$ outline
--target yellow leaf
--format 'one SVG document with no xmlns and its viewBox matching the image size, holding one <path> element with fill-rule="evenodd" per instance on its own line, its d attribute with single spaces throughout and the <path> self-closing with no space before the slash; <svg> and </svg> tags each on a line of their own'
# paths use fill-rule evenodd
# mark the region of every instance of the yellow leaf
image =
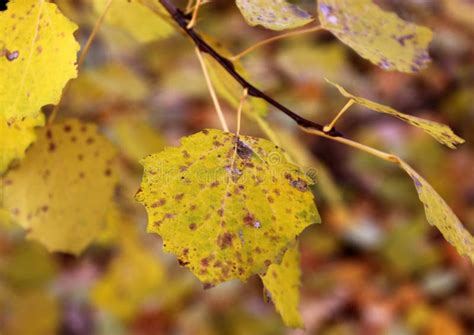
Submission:
<svg viewBox="0 0 474 335">
<path fill-rule="evenodd" d="M 204 54 L 204 59 L 209 72 L 210 77 L 217 92 L 217 94 L 227 101 L 233 108 L 238 108 L 243 92 L 242 86 L 213 58 L 207 54 Z M 244 112 L 255 113 L 262 116 L 266 115 L 268 111 L 267 103 L 261 99 L 253 97 L 247 97 L 242 108 Z M 225 47 L 208 36 L 204 35 L 208 43 L 223 56 L 227 58 L 231 57 L 232 55 Z M 244 68 L 241 62 L 237 60 L 233 64 L 237 72 L 245 78 L 249 80 L 249 75 Z"/>
<path fill-rule="evenodd" d="M 38 131 L 38 140 L 31 148 L 21 165 L 16 169 L 12 169 L 3 179 L 3 206 L 11 213 L 14 220 L 27 230 L 29 238 L 37 240 L 52 251 L 79 253 L 95 238 L 101 229 L 106 212 L 111 202 L 116 180 L 115 172 L 112 164 L 115 151 L 112 145 L 98 133 L 95 125 L 83 124 L 76 120 L 69 120 Z"/>
<path fill-rule="evenodd" d="M 267 140 L 245 136 L 237 137 L 233 134 L 215 130 L 205 130 L 183 139 L 180 147 L 167 148 L 160 153 L 148 156 L 141 162 L 145 169 L 140 191 L 136 194 L 136 199 L 145 205 L 148 213 L 148 231 L 157 233 L 163 237 L 165 250 L 177 255 L 180 263 L 186 266 L 205 284 L 212 285 L 235 278 L 245 280 L 253 274 L 264 273 L 269 265 L 279 261 L 288 247 L 306 226 L 321 222 L 309 186 L 313 181 L 301 172 L 299 168 L 286 161 L 282 150 Z"/>
<path fill-rule="evenodd" d="M 303 328 L 303 321 L 298 308 L 300 297 L 300 279 L 301 275 L 300 264 L 300 256 L 298 246 L 296 245 L 287 250 L 282 260 L 281 264 L 272 264 L 268 269 L 266 274 L 261 277 L 263 283 L 285 324 L 290 327 L 299 328 Z"/>
<path fill-rule="evenodd" d="M 115 141 L 125 155 L 134 162 L 138 162 L 141 158 L 163 149 L 165 144 L 164 138 L 145 120 L 137 118 L 127 117 L 115 119 L 110 126 Z"/>
<path fill-rule="evenodd" d="M 66 82 L 77 75 L 76 62 L 79 45 L 74 38 L 73 33 L 78 27 L 61 14 L 55 5 L 42 0 L 13 0 L 8 3 L 8 10 L 0 12 L 0 114 L 9 121 L 26 117 L 33 117 L 37 116 L 42 106 L 49 104 L 57 104 Z"/>
<path fill-rule="evenodd" d="M 247 23 L 252 26 L 260 25 L 271 30 L 282 30 L 296 28 L 305 25 L 313 20 L 310 14 L 297 6 L 285 0 L 236 0 L 236 3 Z"/>
<path fill-rule="evenodd" d="M 41 113 L 34 117 L 27 117 L 20 120 L 20 118 L 9 123 L 2 114 L 0 117 L 0 174 L 4 173 L 9 166 L 13 161 L 23 159 L 26 150 L 36 139 L 34 128 L 44 125 L 44 117 Z"/>
<path fill-rule="evenodd" d="M 122 215 L 117 210 L 109 212 L 109 219 L 112 220 L 116 233 L 117 244 L 121 247 L 118 257 L 113 260 L 104 276 L 97 282 L 91 292 L 91 297 L 94 304 L 118 317 L 126 320 L 134 316 L 137 310 L 147 297 L 151 294 L 163 283 L 165 271 L 164 266 L 160 263 L 158 258 L 141 245 L 139 235 L 132 223 L 126 221 Z"/>
<path fill-rule="evenodd" d="M 464 227 L 452 210 L 426 180 L 425 180 L 405 162 L 401 160 L 401 166 L 413 180 L 421 202 L 424 204 L 425 212 L 428 222 L 432 225 L 436 226 L 448 242 L 455 247 L 459 254 L 466 256 L 474 263 L 474 238 Z"/>
<path fill-rule="evenodd" d="M 101 67 L 91 69 L 87 69 L 75 80 L 71 83 L 68 96 L 68 104 L 78 113 L 83 113 L 86 111 L 96 112 L 98 107 L 109 104 L 115 104 L 118 102 L 139 102 L 145 98 L 149 92 L 145 80 L 129 67 L 119 62 L 111 62 Z"/>
<path fill-rule="evenodd" d="M 464 143 L 464 140 L 458 136 L 446 125 L 437 122 L 424 119 L 415 116 L 409 115 L 399 112 L 392 108 L 360 97 L 355 96 L 348 92 L 343 87 L 328 80 L 327 81 L 338 89 L 342 95 L 350 99 L 353 99 L 356 103 L 374 111 L 391 115 L 405 122 L 423 130 L 434 138 L 439 142 L 447 146 L 452 149 L 456 149 L 456 145 Z"/>
<path fill-rule="evenodd" d="M 144 43 L 167 37 L 174 32 L 174 27 L 151 10 L 142 4 L 140 0 L 114 0 L 106 16 L 105 21 L 114 26 L 119 27 L 127 31 L 138 41 Z M 94 0 L 93 2 L 96 12 L 100 14 L 104 11 L 107 0 Z"/>
<path fill-rule="evenodd" d="M 322 26 L 333 33 L 336 37 L 356 51 L 359 55 L 386 70 L 395 70 L 403 72 L 417 72 L 424 68 L 430 60 L 427 49 L 432 37 L 432 32 L 428 28 L 404 21 L 394 14 L 381 9 L 370 0 L 319 0 L 319 18 Z"/>
</svg>

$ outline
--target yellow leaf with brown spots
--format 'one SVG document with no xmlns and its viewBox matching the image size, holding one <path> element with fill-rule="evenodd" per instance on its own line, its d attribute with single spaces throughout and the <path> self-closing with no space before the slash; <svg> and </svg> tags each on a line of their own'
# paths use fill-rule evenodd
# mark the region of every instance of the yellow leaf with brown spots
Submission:
<svg viewBox="0 0 474 335">
<path fill-rule="evenodd" d="M 49 104 L 57 104 L 67 81 L 77 76 L 76 62 L 79 45 L 72 34 L 78 27 L 61 14 L 56 5 L 43 0 L 13 0 L 8 2 L 6 11 L 0 12 L 0 114 L 8 121 L 25 117 L 35 117 L 39 113 L 42 106 Z"/>
<path fill-rule="evenodd" d="M 319 18 L 322 26 L 331 32 L 340 40 L 349 46 L 362 57 L 386 70 L 406 72 L 410 73 L 419 71 L 426 67 L 430 59 L 427 49 L 432 38 L 432 31 L 428 28 L 404 21 L 394 14 L 383 10 L 370 0 L 319 0 Z"/>
<path fill-rule="evenodd" d="M 25 155 L 25 151 L 36 139 L 34 128 L 44 125 L 44 115 L 40 113 L 35 117 L 27 117 L 22 119 L 14 120 L 9 123 L 2 114 L 0 117 L 0 174 L 4 173 L 13 161 L 22 159 Z"/>
<path fill-rule="evenodd" d="M 411 125 L 423 130 L 434 138 L 439 142 L 447 146 L 452 149 L 456 149 L 456 145 L 466 142 L 462 138 L 458 136 L 452 131 L 450 127 L 444 124 L 410 115 L 402 113 L 390 107 L 372 101 L 367 99 L 356 96 L 346 91 L 343 87 L 328 80 L 327 81 L 332 85 L 336 87 L 342 95 L 349 99 L 353 99 L 356 103 L 374 111 L 391 115 Z"/>
<path fill-rule="evenodd" d="M 60 251 L 78 254 L 97 236 L 102 228 L 107 210 L 111 204 L 116 181 L 113 161 L 115 150 L 110 142 L 98 133 L 95 125 L 82 123 L 76 120 L 71 119 L 37 131 L 37 141 L 28 151 L 26 157 L 18 168 L 10 170 L 1 180 L 3 196 L 0 200 L 3 207 L 9 211 L 15 221 L 27 230 L 29 238 L 39 241 L 51 251 Z"/>
<path fill-rule="evenodd" d="M 299 328 L 303 328 L 303 321 L 298 308 L 300 297 L 300 279 L 301 275 L 300 262 L 300 255 L 297 244 L 287 250 L 282 260 L 281 264 L 272 264 L 268 269 L 266 274 L 261 278 L 268 295 L 275 305 L 276 309 L 280 314 L 285 324 L 290 327 Z"/>
<path fill-rule="evenodd" d="M 245 136 L 239 136 L 217 130 L 206 130 L 182 139 L 181 146 L 169 148 L 145 158 L 141 162 L 145 169 L 140 189 L 135 198 L 146 206 L 148 217 L 148 231 L 159 234 L 163 238 L 165 251 L 176 254 L 181 264 L 186 265 L 204 284 L 213 285 L 235 278 L 245 280 L 255 274 L 263 274 L 272 263 L 279 263 L 286 249 L 293 244 L 296 237 L 309 225 L 321 222 L 309 185 L 313 182 L 298 167 L 285 161 L 284 151 L 267 140 Z"/>
<path fill-rule="evenodd" d="M 401 168 L 412 178 L 420 199 L 424 206 L 426 217 L 429 223 L 437 228 L 448 242 L 455 247 L 459 254 L 463 256 L 467 256 L 474 265 L 474 238 L 464 226 L 446 203 L 433 188 L 433 187 L 405 162 L 401 160 Z"/>
<path fill-rule="evenodd" d="M 252 26 L 260 25 L 271 30 L 282 30 L 296 28 L 307 24 L 313 20 L 313 19 L 309 13 L 297 6 L 285 0 L 236 0 L 236 3 L 247 23 Z"/>
</svg>

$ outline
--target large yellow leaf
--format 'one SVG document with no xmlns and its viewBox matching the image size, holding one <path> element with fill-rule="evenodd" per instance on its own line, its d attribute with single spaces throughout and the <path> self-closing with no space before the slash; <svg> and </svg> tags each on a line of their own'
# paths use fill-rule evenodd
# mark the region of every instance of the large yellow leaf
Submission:
<svg viewBox="0 0 474 335">
<path fill-rule="evenodd" d="M 414 183 L 419 196 L 420 200 L 424 205 L 426 217 L 429 223 L 437 227 L 447 241 L 455 247 L 459 254 L 466 256 L 474 263 L 474 238 L 464 227 L 458 218 L 446 203 L 426 180 L 425 180 L 405 162 L 401 160 L 401 166 L 412 179 Z"/>
<path fill-rule="evenodd" d="M 42 106 L 49 104 L 56 104 L 59 100 L 63 88 L 69 79 L 76 77 L 77 73 L 76 62 L 79 45 L 74 38 L 73 33 L 78 27 L 61 14 L 55 5 L 42 0 L 13 0 L 8 2 L 8 9 L 0 13 L 0 114 L 9 121 L 26 117 L 34 117 L 39 113 Z"/>
<path fill-rule="evenodd" d="M 386 70 L 395 70 L 403 72 L 417 72 L 424 68 L 430 60 L 427 49 L 432 37 L 432 33 L 430 29 L 407 22 L 401 19 L 394 14 L 381 9 L 370 0 L 319 0 L 319 18 L 322 26 L 333 33 L 336 37 L 356 51 L 359 55 Z"/>
<path fill-rule="evenodd" d="M 164 38 L 172 34 L 174 30 L 174 27 L 140 2 L 143 2 L 140 0 L 114 0 L 106 16 L 105 21 L 110 24 L 121 28 L 131 34 L 134 38 L 140 42 L 146 43 L 158 39 Z M 108 0 L 94 0 L 93 2 L 96 13 L 102 13 Z"/>
<path fill-rule="evenodd" d="M 439 142 L 455 150 L 456 145 L 464 143 L 464 140 L 455 134 L 447 125 L 433 121 L 428 120 L 399 112 L 392 108 L 354 95 L 348 92 L 341 86 L 330 81 L 327 81 L 337 88 L 343 96 L 354 100 L 356 103 L 374 111 L 391 115 L 405 122 L 423 130 L 434 138 Z"/>
<path fill-rule="evenodd" d="M 0 114 L 0 174 L 4 173 L 12 161 L 23 159 L 25 151 L 36 139 L 34 128 L 44 125 L 44 115 L 40 113 L 35 117 L 28 117 L 8 122 L 4 116 Z"/>
<path fill-rule="evenodd" d="M 237 137 L 233 134 L 215 130 L 206 130 L 182 139 L 181 146 L 166 149 L 160 153 L 151 155 L 141 161 L 145 169 L 140 191 L 136 195 L 137 200 L 144 204 L 148 213 L 148 231 L 157 233 L 163 237 L 165 250 L 177 255 L 180 263 L 186 266 L 204 283 L 212 285 L 235 278 L 245 280 L 253 274 L 264 273 L 269 265 L 279 261 L 288 247 L 306 226 L 320 221 L 309 186 L 313 181 L 301 172 L 299 168 L 285 161 L 283 151 L 267 140 L 244 136 Z"/>
<path fill-rule="evenodd" d="M 14 220 L 27 230 L 29 238 L 37 240 L 52 251 L 79 253 L 95 238 L 101 229 L 106 212 L 111 202 L 116 180 L 113 164 L 114 148 L 106 139 L 97 133 L 96 126 L 91 124 L 83 124 L 76 120 L 69 120 L 38 131 L 38 139 L 28 152 L 26 157 L 18 168 L 10 170 L 2 180 L 3 185 L 3 206 L 11 213 Z"/>
<path fill-rule="evenodd" d="M 313 19 L 310 14 L 297 6 L 285 0 L 236 0 L 236 3 L 247 23 L 252 26 L 260 25 L 266 28 L 274 30 L 281 30 L 295 28 L 302 26 L 312 21 Z"/>
<path fill-rule="evenodd" d="M 297 328 L 303 327 L 303 321 L 298 308 L 300 297 L 300 279 L 301 275 L 300 262 L 300 255 L 297 244 L 287 250 L 282 260 L 281 264 L 272 264 L 268 269 L 266 274 L 260 277 L 271 299 L 275 305 L 277 310 L 280 314 L 285 324 L 290 327 Z"/>
</svg>

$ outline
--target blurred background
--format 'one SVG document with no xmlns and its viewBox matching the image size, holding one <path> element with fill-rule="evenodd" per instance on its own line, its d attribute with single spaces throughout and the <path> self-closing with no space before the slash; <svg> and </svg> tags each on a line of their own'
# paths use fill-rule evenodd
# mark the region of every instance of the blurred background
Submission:
<svg viewBox="0 0 474 335">
<path fill-rule="evenodd" d="M 298 334 L 343 335 L 347 334 L 434 335 L 472 334 L 474 330 L 474 272 L 472 263 L 458 255 L 454 248 L 427 222 L 412 181 L 397 167 L 339 144 L 299 132 L 289 118 L 270 108 L 266 118 L 287 149 L 308 167 L 316 168 L 318 182 L 314 190 L 323 223 L 307 229 L 300 238 L 302 277 L 300 309 L 306 325 L 306 330 L 293 330 L 285 327 L 271 302 L 265 302 L 262 284 L 257 276 L 246 283 L 232 281 L 207 290 L 188 270 L 179 266 L 174 256 L 162 253 L 160 236 L 145 233 L 146 215 L 144 208 L 133 200 L 142 172 L 139 159 L 168 145 L 178 145 L 180 137 L 208 128 L 220 128 L 192 43 L 177 32 L 146 30 L 146 24 L 153 26 L 153 17 L 130 14 L 128 19 L 105 20 L 79 74 L 64 96 L 58 118 L 74 117 L 99 124 L 102 131 L 120 150 L 120 182 L 116 195 L 116 207 L 109 212 L 101 237 L 79 257 L 49 252 L 38 243 L 26 240 L 23 230 L 0 218 L 0 331 L 1 335 L 20 334 L 108 335 L 203 334 Z M 426 70 L 414 75 L 383 71 L 360 57 L 326 31 L 295 37 L 261 48 L 242 59 L 243 66 L 256 85 L 304 117 L 325 124 L 345 105 L 345 99 L 323 79 L 328 78 L 344 86 L 352 93 L 393 107 L 402 112 L 446 123 L 467 142 L 456 150 L 447 149 L 421 131 L 390 117 L 355 107 L 338 123 L 338 129 L 351 139 L 397 154 L 414 166 L 433 186 L 453 209 L 468 230 L 474 234 L 474 3 L 469 0 L 386 0 L 375 2 L 406 20 L 430 27 L 435 32 L 430 51 L 433 61 Z M 276 33 L 264 29 L 248 27 L 233 1 L 214 0 L 201 9 L 197 28 L 234 54 Z M 65 15 L 78 24 L 77 39 L 84 45 L 106 1 L 79 0 L 56 0 Z M 241 132 L 246 135 L 266 137 L 255 122 L 244 113 Z M 236 107 L 221 99 L 231 130 L 236 127 Z M 317 17 L 315 1 L 295 1 Z M 183 8 L 186 1 L 174 1 Z"/>
</svg>

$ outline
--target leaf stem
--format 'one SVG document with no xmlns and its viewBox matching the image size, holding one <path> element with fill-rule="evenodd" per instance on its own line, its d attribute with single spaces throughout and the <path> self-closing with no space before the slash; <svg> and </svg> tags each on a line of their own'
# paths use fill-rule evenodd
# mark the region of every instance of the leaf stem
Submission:
<svg viewBox="0 0 474 335">
<path fill-rule="evenodd" d="M 196 0 L 196 4 L 195 4 L 191 20 L 188 24 L 187 27 L 189 29 L 193 28 L 196 23 L 196 22 L 198 15 L 199 9 L 201 5 L 201 0 Z"/>
<path fill-rule="evenodd" d="M 233 56 L 229 58 L 232 62 L 234 62 L 251 52 L 263 46 L 279 40 L 294 36 L 302 35 L 305 34 L 319 31 L 323 29 L 321 26 L 317 26 L 313 27 L 289 32 L 278 35 L 261 41 L 251 46 L 238 54 Z"/>
<path fill-rule="evenodd" d="M 86 42 L 79 56 L 77 64 L 77 71 L 79 71 L 83 64 L 85 59 L 96 36 L 105 18 L 105 17 L 109 10 L 113 0 L 108 0 L 105 6 L 103 11 L 98 19 L 95 24 L 93 29 Z M 65 87 L 61 98 L 59 102 L 54 106 L 53 110 L 50 115 L 47 125 L 49 126 L 53 123 L 57 116 L 62 99 L 66 94 L 70 85 L 68 81 Z"/>
<path fill-rule="evenodd" d="M 337 115 L 328 125 L 324 126 L 323 131 L 326 132 L 327 132 L 334 128 L 334 127 L 336 123 L 342 116 L 355 102 L 355 100 L 351 99 L 346 103 L 346 104 L 339 112 Z"/>
<path fill-rule="evenodd" d="M 216 112 L 221 123 L 222 127 L 225 132 L 229 132 L 229 128 L 228 127 L 225 119 L 218 99 L 213 85 L 208 72 L 206 65 L 199 49 L 196 46 L 195 51 L 199 60 L 205 79 L 207 86 L 215 107 Z"/>
<path fill-rule="evenodd" d="M 326 138 L 339 142 L 370 154 L 386 161 L 400 165 L 402 160 L 397 156 L 382 151 L 368 146 L 358 142 L 346 138 L 340 137 L 336 137 L 330 136 L 326 133 L 322 131 L 310 128 L 300 127 L 301 130 L 307 133 Z"/>
<path fill-rule="evenodd" d="M 248 95 L 248 90 L 245 88 L 243 92 L 243 94 L 240 100 L 240 103 L 237 112 L 237 121 L 236 134 L 238 137 L 240 133 L 241 123 L 241 118 L 242 114 L 243 106 Z"/>
</svg>

